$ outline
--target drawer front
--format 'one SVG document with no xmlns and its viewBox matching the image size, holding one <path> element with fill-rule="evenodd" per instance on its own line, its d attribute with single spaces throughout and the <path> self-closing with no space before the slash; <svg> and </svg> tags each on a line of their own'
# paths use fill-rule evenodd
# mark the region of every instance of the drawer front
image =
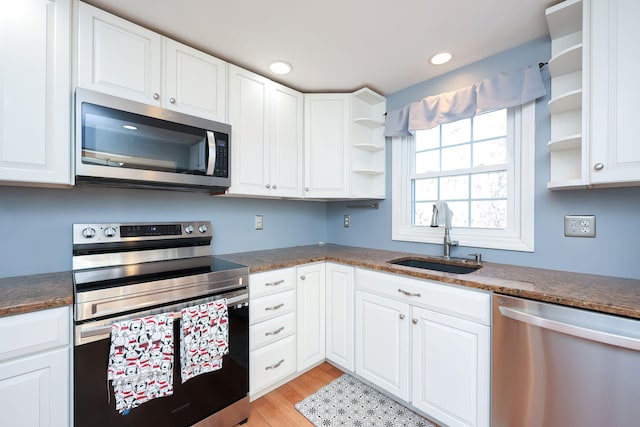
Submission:
<svg viewBox="0 0 640 427">
<path fill-rule="evenodd" d="M 253 350 L 274 342 L 295 333 L 296 323 L 295 313 L 290 313 L 250 326 L 250 349 Z"/>
<path fill-rule="evenodd" d="M 491 292 L 471 289 L 456 285 L 452 285 L 424 279 L 415 279 L 393 274 L 381 273 L 363 269 L 356 269 L 356 288 L 363 290 L 438 312 L 490 326 L 491 322 Z"/>
<path fill-rule="evenodd" d="M 71 323 L 70 310 L 68 306 L 58 308 L 0 318 L 0 361 L 54 348 L 65 346 L 69 344 Z"/>
<path fill-rule="evenodd" d="M 251 300 L 249 307 L 250 317 L 250 325 L 251 325 L 288 313 L 295 311 L 296 298 L 294 290 L 288 291 Z"/>
<path fill-rule="evenodd" d="M 250 275 L 249 282 L 250 298 L 254 298 L 281 292 L 286 290 L 295 289 L 296 281 L 295 268 L 288 268 L 253 274 Z"/>
<path fill-rule="evenodd" d="M 296 345 L 295 336 L 290 336 L 274 343 L 254 351 L 250 352 L 250 395 L 296 372 Z"/>
</svg>

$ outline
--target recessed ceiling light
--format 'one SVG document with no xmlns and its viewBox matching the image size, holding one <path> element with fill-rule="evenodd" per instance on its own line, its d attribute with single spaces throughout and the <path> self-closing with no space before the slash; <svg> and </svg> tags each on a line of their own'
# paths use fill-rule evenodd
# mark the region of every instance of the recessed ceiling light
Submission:
<svg viewBox="0 0 640 427">
<path fill-rule="evenodd" d="M 431 58 L 430 62 L 435 65 L 439 65 L 444 64 L 450 61 L 452 57 L 451 53 L 446 52 L 442 52 L 435 55 Z"/>
<path fill-rule="evenodd" d="M 123 128 L 130 130 L 137 130 L 138 128 L 136 126 L 130 125 L 123 125 Z"/>
<path fill-rule="evenodd" d="M 274 73 L 278 74 L 283 75 L 287 74 L 292 71 L 293 67 L 288 63 L 283 61 L 277 60 L 279 61 L 272 61 L 269 65 L 270 70 Z"/>
</svg>

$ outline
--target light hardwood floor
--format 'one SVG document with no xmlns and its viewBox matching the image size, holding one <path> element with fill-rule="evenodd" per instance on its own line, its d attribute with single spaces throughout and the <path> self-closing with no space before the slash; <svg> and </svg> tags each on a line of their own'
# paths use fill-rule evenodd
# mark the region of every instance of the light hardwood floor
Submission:
<svg viewBox="0 0 640 427">
<path fill-rule="evenodd" d="M 295 409 L 294 405 L 343 374 L 341 370 L 327 363 L 323 363 L 273 391 L 259 398 L 251 403 L 250 418 L 244 426 L 249 427 L 287 427 L 314 426 Z"/>
</svg>

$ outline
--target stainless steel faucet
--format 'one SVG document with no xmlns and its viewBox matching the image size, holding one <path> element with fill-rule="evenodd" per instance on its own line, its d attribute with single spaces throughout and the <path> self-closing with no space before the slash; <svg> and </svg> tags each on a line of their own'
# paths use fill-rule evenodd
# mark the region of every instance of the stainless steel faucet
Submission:
<svg viewBox="0 0 640 427">
<path fill-rule="evenodd" d="M 437 227 L 442 224 L 439 224 L 439 217 L 442 215 L 444 218 L 443 224 L 445 228 L 443 244 L 443 257 L 446 259 L 450 259 L 451 246 L 457 246 L 459 241 L 452 241 L 450 238 L 451 218 L 452 214 L 447 205 L 446 202 L 439 202 L 435 204 L 434 203 L 433 207 L 431 227 Z M 440 205 L 440 210 L 438 209 L 438 205 Z"/>
</svg>

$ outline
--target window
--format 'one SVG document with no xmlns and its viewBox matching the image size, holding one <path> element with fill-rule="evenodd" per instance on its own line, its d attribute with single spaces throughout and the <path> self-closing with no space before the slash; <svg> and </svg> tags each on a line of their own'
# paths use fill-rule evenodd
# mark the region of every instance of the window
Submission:
<svg viewBox="0 0 640 427">
<path fill-rule="evenodd" d="M 451 236 L 463 246 L 529 251 L 533 251 L 534 143 L 535 115 L 534 102 L 520 107 L 500 110 L 441 125 L 430 130 L 416 131 L 414 136 L 405 138 L 393 138 L 393 240 L 442 243 L 443 230 L 430 227 L 433 203 L 438 200 L 445 200 L 453 212 Z"/>
</svg>

